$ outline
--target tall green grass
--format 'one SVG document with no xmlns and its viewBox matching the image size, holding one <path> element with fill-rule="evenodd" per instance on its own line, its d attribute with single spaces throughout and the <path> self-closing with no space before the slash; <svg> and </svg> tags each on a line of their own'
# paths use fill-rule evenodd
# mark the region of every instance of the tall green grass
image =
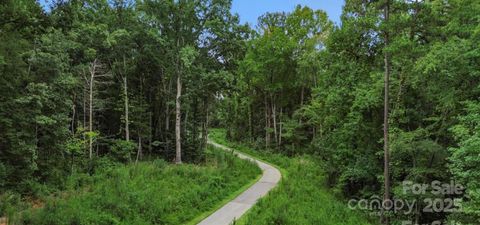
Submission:
<svg viewBox="0 0 480 225">
<path fill-rule="evenodd" d="M 364 225 L 377 224 L 360 212 L 350 210 L 345 202 L 340 199 L 335 198 L 326 187 L 325 181 L 320 162 L 310 156 L 300 156 L 291 158 L 286 156 L 268 151 L 255 151 L 243 144 L 230 142 L 226 140 L 224 131 L 220 129 L 212 129 L 208 137 L 214 141 L 254 156 L 279 167 L 282 172 L 283 177 L 281 183 L 264 198 L 259 201 L 253 208 L 236 223 L 236 225 L 310 225 L 318 224 L 325 225 Z"/>
<path fill-rule="evenodd" d="M 236 191 L 257 178 L 261 171 L 254 163 L 236 158 L 233 154 L 210 148 L 207 152 L 206 162 L 202 165 L 185 164 L 181 165 L 172 165 L 160 160 L 152 162 L 145 162 L 134 165 L 117 166 L 99 173 L 93 176 L 79 175 L 71 178 L 69 184 L 69 191 L 63 192 L 62 196 L 53 198 L 42 208 L 25 212 L 21 217 L 20 224 L 69 225 L 94 224 L 98 225 L 123 224 L 128 225 L 166 224 L 171 225 L 184 224 L 215 207 L 220 202 Z"/>
</svg>

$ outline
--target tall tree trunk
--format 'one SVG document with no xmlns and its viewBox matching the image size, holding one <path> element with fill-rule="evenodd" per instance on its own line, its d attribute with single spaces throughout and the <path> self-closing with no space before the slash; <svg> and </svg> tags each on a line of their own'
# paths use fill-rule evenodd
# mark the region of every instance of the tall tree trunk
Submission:
<svg viewBox="0 0 480 225">
<path fill-rule="evenodd" d="M 35 155 L 39 154 L 37 153 L 38 151 L 38 141 L 39 143 L 38 134 L 38 123 L 35 123 L 35 137 L 34 141 L 35 145 L 34 152 L 35 150 Z"/>
<path fill-rule="evenodd" d="M 83 128 L 82 126 L 83 131 L 85 131 L 86 130 L 87 122 L 86 123 L 87 119 L 87 87 L 86 87 L 87 85 L 84 85 L 83 90 L 83 94 L 82 98 L 83 104 L 82 109 L 83 107 Z M 87 76 L 85 73 L 85 71 L 83 71 L 83 75 L 86 83 L 87 84 L 88 80 Z M 84 141 L 86 140 L 86 136 L 85 132 L 83 132 L 82 133 L 82 137 Z M 72 163 L 74 162 L 73 157 L 73 153 L 72 156 Z M 86 147 L 85 145 L 84 147 Z"/>
<path fill-rule="evenodd" d="M 128 87 L 127 80 L 126 67 L 126 63 L 125 56 L 123 56 L 123 60 L 124 76 L 123 78 L 124 82 L 124 96 L 125 120 L 125 139 L 126 141 L 130 141 L 129 128 L 129 111 Z"/>
<path fill-rule="evenodd" d="M 71 132 L 73 136 L 75 133 L 75 124 L 76 118 L 75 120 L 76 116 L 76 106 L 75 104 L 76 100 L 76 96 L 74 93 L 73 98 L 72 111 L 71 128 Z"/>
<path fill-rule="evenodd" d="M 280 146 L 282 143 L 282 122 L 283 108 L 280 108 L 280 112 L 279 121 L 280 121 L 279 128 L 279 134 L 278 141 L 279 139 L 278 145 Z"/>
<path fill-rule="evenodd" d="M 149 132 L 148 149 L 150 155 L 152 151 L 153 130 L 153 120 L 152 116 L 153 118 L 153 114 L 150 110 L 149 115 Z"/>
<path fill-rule="evenodd" d="M 126 141 L 130 141 L 129 128 L 129 106 L 128 91 L 127 78 L 125 74 L 124 79 L 124 99 L 125 117 L 125 139 Z"/>
<path fill-rule="evenodd" d="M 390 201 L 390 183 L 389 160 L 390 156 L 389 155 L 389 147 L 388 143 L 389 126 L 388 122 L 389 112 L 389 88 L 390 66 L 390 57 L 388 52 L 386 51 L 389 45 L 389 33 L 387 28 L 384 39 L 385 44 L 384 51 L 384 62 L 385 66 L 384 81 L 384 202 Z M 384 19 L 388 27 L 390 1 L 386 0 L 386 3 L 384 9 Z M 382 219 L 385 224 L 389 225 L 389 220 L 388 216 L 385 216 L 385 208 L 382 211 Z"/>
<path fill-rule="evenodd" d="M 88 129 L 90 133 L 89 138 L 89 159 L 92 159 L 93 153 L 93 138 L 91 134 L 92 134 L 93 130 L 93 91 L 94 79 L 96 71 L 96 59 L 95 59 L 91 66 L 90 71 L 89 93 L 89 129 Z"/>
<path fill-rule="evenodd" d="M 249 138 L 252 143 L 253 141 L 253 136 L 252 119 L 252 107 L 250 102 L 249 101 L 248 110 L 248 118 L 249 122 L 248 120 L 249 128 Z"/>
<path fill-rule="evenodd" d="M 187 121 L 189 114 L 189 110 L 187 109 L 184 114 L 183 130 L 183 133 L 185 134 L 187 133 L 188 119 Z M 196 131 L 196 127 L 194 122 L 193 125 L 193 131 Z M 185 136 L 184 138 L 186 138 Z M 195 140 L 195 137 L 194 138 Z"/>
<path fill-rule="evenodd" d="M 207 143 L 208 139 L 209 127 L 209 118 L 210 120 L 209 113 L 209 108 L 207 104 L 206 113 L 205 129 L 205 138 L 204 142 Z"/>
<path fill-rule="evenodd" d="M 87 103 L 86 97 L 87 93 L 85 92 L 87 92 L 85 86 L 83 89 L 84 94 L 83 95 L 83 129 L 85 129 L 87 125 L 86 125 L 87 109 L 86 103 Z"/>
<path fill-rule="evenodd" d="M 170 129 L 170 103 L 169 105 L 168 101 L 169 100 L 165 101 L 166 106 L 165 123 L 165 127 L 166 131 L 169 131 Z M 171 93 L 172 85 L 172 79 L 169 79 L 168 88 L 164 88 L 164 93 Z"/>
<path fill-rule="evenodd" d="M 270 126 L 269 117 L 269 110 L 267 98 L 266 93 L 264 97 L 265 111 L 265 145 L 267 149 L 269 147 L 270 139 L 270 135 L 269 130 Z"/>
<path fill-rule="evenodd" d="M 277 130 L 276 115 L 276 105 L 274 97 L 271 94 L 271 109 L 273 122 L 274 136 L 274 140 L 277 145 L 278 145 L 278 134 Z"/>
<path fill-rule="evenodd" d="M 175 162 L 176 164 L 180 164 L 182 163 L 181 156 L 181 109 L 180 101 L 182 84 L 181 86 L 181 80 L 180 73 L 178 73 L 177 80 L 177 85 L 176 104 L 176 122 L 175 126 L 176 136 L 176 153 Z"/>
<path fill-rule="evenodd" d="M 202 147 L 207 143 L 208 137 L 208 133 L 209 115 L 209 108 L 208 101 L 206 100 L 204 100 L 204 106 L 205 112 L 204 110 L 205 116 L 205 120 L 203 125 L 202 136 L 203 140 L 202 141 Z"/>
<path fill-rule="evenodd" d="M 168 131 L 170 130 L 170 109 L 168 103 L 167 104 L 166 108 L 165 112 L 166 110 L 165 119 L 165 130 Z"/>
<path fill-rule="evenodd" d="M 142 154 L 142 139 L 140 135 L 139 134 L 138 147 L 137 154 L 135 164 L 137 164 L 139 160 L 140 158 L 141 160 Z"/>
</svg>

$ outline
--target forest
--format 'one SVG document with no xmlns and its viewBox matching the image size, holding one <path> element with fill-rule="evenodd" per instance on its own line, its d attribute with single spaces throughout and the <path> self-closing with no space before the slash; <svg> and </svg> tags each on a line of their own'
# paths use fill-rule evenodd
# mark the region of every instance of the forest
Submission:
<svg viewBox="0 0 480 225">
<path fill-rule="evenodd" d="M 332 21 L 326 11 L 299 5 L 287 12 L 268 12 L 258 18 L 257 24 L 242 23 L 238 14 L 232 12 L 232 0 L 51 0 L 47 5 L 35 0 L 0 0 L 0 225 L 23 224 L 68 225 L 79 224 L 197 224 L 257 182 L 263 171 L 254 163 L 211 145 L 213 141 L 272 165 L 282 173 L 282 181 L 240 218 L 235 218 L 234 224 L 263 225 L 437 224 L 480 225 L 480 0 L 345 0 L 339 24 Z M 394 205 L 385 207 L 386 200 Z M 360 207 L 362 200 L 368 207 Z"/>
</svg>

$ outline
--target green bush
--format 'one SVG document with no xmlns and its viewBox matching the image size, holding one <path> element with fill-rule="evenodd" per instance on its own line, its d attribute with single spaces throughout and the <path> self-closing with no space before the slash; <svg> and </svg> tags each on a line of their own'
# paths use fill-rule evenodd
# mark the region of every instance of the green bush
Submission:
<svg viewBox="0 0 480 225">
<path fill-rule="evenodd" d="M 449 168 L 457 182 L 465 186 L 465 195 L 461 197 L 462 203 L 461 201 L 462 210 L 451 215 L 451 220 L 461 222 L 464 224 L 480 224 L 480 136 L 480 104 L 479 100 L 474 102 L 466 102 L 465 114 L 458 117 L 459 123 L 451 128 L 451 129 L 459 143 L 457 147 L 450 148 L 451 155 L 449 159 Z"/>
<path fill-rule="evenodd" d="M 206 152 L 206 161 L 201 165 L 184 164 L 180 165 L 173 165 L 161 160 L 150 162 L 143 162 L 136 165 L 120 165 L 107 169 L 99 170 L 91 177 L 84 174 L 75 174 L 67 181 L 68 191 L 62 193 L 62 198 L 53 198 L 49 200 L 43 209 L 26 211 L 22 216 L 22 224 L 68 225 L 75 224 L 95 224 L 99 225 L 116 224 L 184 224 L 206 211 L 210 210 L 228 196 L 253 180 L 260 174 L 260 169 L 253 163 L 236 158 L 233 154 L 218 150 L 210 149 Z"/>
<path fill-rule="evenodd" d="M 132 155 L 135 153 L 136 145 L 136 144 L 130 141 L 122 140 L 114 140 L 112 144 L 110 149 L 113 157 L 114 156 L 118 161 L 124 162 L 128 162 L 132 159 Z"/>
<path fill-rule="evenodd" d="M 15 221 L 16 219 L 16 213 L 27 208 L 27 204 L 21 200 L 21 196 L 19 194 L 8 191 L 0 194 L 0 217 L 4 217 L 5 216 L 11 219 L 9 220 L 11 221 Z"/>
</svg>

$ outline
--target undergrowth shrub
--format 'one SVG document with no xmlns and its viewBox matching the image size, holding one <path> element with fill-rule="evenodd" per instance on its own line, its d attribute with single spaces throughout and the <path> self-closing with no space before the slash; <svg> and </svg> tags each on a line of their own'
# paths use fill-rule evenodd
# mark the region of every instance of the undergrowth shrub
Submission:
<svg viewBox="0 0 480 225">
<path fill-rule="evenodd" d="M 82 174 L 75 174 L 67 182 L 68 189 L 59 196 L 52 197 L 42 209 L 32 209 L 22 214 L 21 224 L 59 225 L 84 224 L 108 225 L 113 224 L 169 224 L 173 225 L 186 223 L 202 213 L 209 210 L 228 196 L 253 180 L 260 174 L 260 169 L 251 162 L 239 159 L 231 153 L 209 148 L 204 162 L 199 165 L 190 164 L 172 165 L 162 160 L 126 165 L 107 166 L 97 170 L 93 176 Z"/>
</svg>

